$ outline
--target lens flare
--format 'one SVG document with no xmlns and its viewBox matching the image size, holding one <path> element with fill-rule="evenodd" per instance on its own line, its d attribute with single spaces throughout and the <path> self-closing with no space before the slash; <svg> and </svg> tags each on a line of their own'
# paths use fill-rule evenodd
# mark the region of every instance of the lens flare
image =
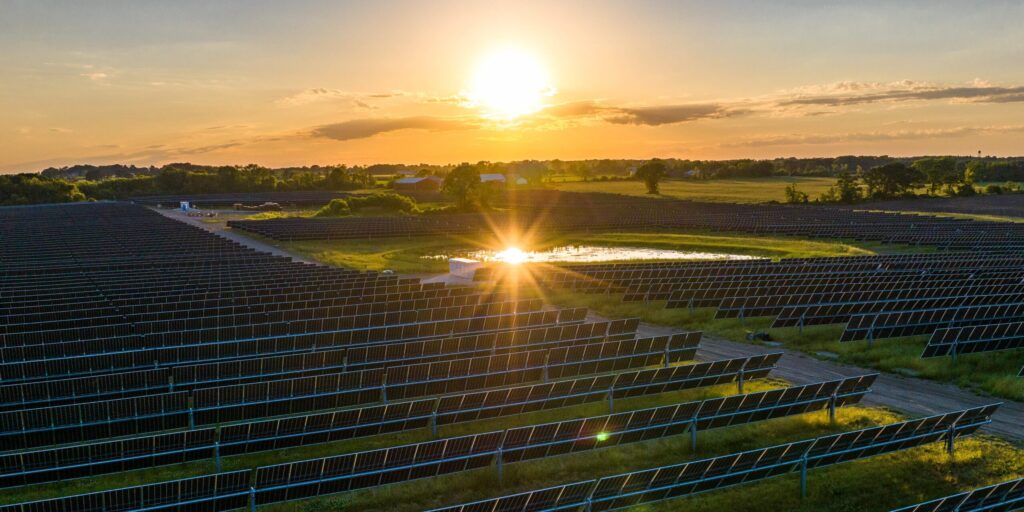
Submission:
<svg viewBox="0 0 1024 512">
<path fill-rule="evenodd" d="M 502 262 L 510 264 L 521 264 L 528 260 L 528 254 L 516 247 L 509 247 L 495 254 L 495 259 Z"/>
</svg>

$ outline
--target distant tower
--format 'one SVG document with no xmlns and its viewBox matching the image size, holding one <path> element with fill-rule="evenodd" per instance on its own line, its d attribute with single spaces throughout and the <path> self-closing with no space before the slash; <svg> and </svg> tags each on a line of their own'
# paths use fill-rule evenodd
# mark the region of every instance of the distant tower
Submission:
<svg viewBox="0 0 1024 512">
<path fill-rule="evenodd" d="M 980 160 L 981 156 L 981 152 L 982 154 L 981 150 L 978 150 L 978 157 Z"/>
</svg>

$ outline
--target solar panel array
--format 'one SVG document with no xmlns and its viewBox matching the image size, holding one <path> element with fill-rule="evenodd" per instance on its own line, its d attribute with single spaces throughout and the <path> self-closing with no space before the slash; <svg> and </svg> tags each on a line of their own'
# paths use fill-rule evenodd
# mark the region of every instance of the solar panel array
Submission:
<svg viewBox="0 0 1024 512">
<path fill-rule="evenodd" d="M 532 233 L 607 230 L 649 230 L 724 231 L 823 238 L 841 238 L 938 247 L 945 250 L 974 250 L 1005 253 L 1024 247 L 1024 227 L 1016 224 L 877 212 L 853 211 L 839 208 L 774 205 L 746 205 L 653 199 L 609 194 L 579 194 L 554 191 L 532 190 L 510 194 L 505 201 L 507 211 L 503 213 L 321 219 L 289 218 L 258 221 L 230 221 L 229 226 L 278 240 L 313 240 L 461 234 L 467 235 L 525 229 Z"/>
<path fill-rule="evenodd" d="M 716 318 L 775 317 L 770 327 L 781 328 L 836 324 L 846 324 L 840 341 L 853 341 L 931 335 L 924 357 L 1024 348 L 1020 325 L 1024 322 L 1024 257 L 981 253 L 944 252 L 939 253 L 831 258 L 786 259 L 776 262 L 764 260 L 568 265 L 557 267 L 528 267 L 534 281 L 544 287 L 566 289 L 586 293 L 621 293 L 626 301 L 666 300 L 667 308 L 717 308 Z"/>
<path fill-rule="evenodd" d="M 561 510 L 579 510 L 596 511 L 613 510 L 685 496 L 791 473 L 879 455 L 971 434 L 989 421 L 997 406 L 988 406 L 856 431 L 843 433 L 745 452 L 585 481 L 441 509 L 436 512 L 535 512 Z"/>
<path fill-rule="evenodd" d="M 780 353 L 656 369 L 638 370 L 522 386 L 463 393 L 299 416 L 231 424 L 218 428 L 208 428 L 106 441 L 0 455 L 0 487 L 59 480 L 232 455 L 321 443 L 407 430 L 508 416 L 599 401 L 633 397 L 734 382 L 741 377 L 746 380 L 764 378 L 776 364 Z M 869 385 L 861 382 L 858 389 Z"/>
<path fill-rule="evenodd" d="M 104 203 L 0 209 L 0 422 L 0 486 L 17 486 L 311 444 L 603 401 L 612 406 L 617 399 L 765 377 L 777 362 L 779 354 L 682 365 L 694 358 L 701 333 L 639 338 L 637 319 L 587 322 L 585 308 L 546 310 L 538 299 L 512 300 L 506 293 L 419 283 L 417 279 L 302 264 L 260 253 L 132 204 Z M 178 483 L 53 502 L 74 507 L 137 504 L 171 491 L 190 493 L 214 480 L 189 479 Z"/>
<path fill-rule="evenodd" d="M 942 498 L 911 506 L 898 509 L 892 512 L 1008 512 L 1024 508 L 1024 479 L 1017 479 Z"/>
<path fill-rule="evenodd" d="M 280 502 L 450 473 L 487 466 L 497 461 L 509 463 L 657 438 L 680 433 L 689 428 L 716 428 L 819 410 L 828 403 L 840 406 L 859 402 L 874 379 L 872 375 L 822 383 L 601 416 L 471 435 L 257 468 L 252 472 L 223 473 L 206 477 L 1 507 L 0 511 L 68 510 L 69 505 L 76 510 L 112 510 L 167 506 L 199 506 L 201 510 L 225 510 L 240 506 L 248 495 L 253 506 Z"/>
</svg>

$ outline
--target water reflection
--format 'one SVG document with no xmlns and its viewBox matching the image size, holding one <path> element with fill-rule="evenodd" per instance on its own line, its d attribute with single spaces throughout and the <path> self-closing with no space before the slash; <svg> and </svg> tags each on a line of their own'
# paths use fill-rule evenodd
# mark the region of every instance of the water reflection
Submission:
<svg viewBox="0 0 1024 512">
<path fill-rule="evenodd" d="M 556 247 L 541 251 L 524 251 L 517 249 L 468 251 L 457 256 L 489 262 L 526 263 L 547 263 L 552 262 L 571 263 L 601 262 L 631 260 L 713 260 L 717 259 L 738 260 L 753 259 L 753 256 L 638 247 L 612 247 L 582 245 Z M 424 256 L 431 259 L 446 259 L 454 254 Z"/>
</svg>

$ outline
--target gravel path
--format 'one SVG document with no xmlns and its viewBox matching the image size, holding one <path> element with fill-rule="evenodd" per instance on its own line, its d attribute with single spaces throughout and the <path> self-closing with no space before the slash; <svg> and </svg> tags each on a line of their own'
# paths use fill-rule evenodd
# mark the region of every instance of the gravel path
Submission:
<svg viewBox="0 0 1024 512">
<path fill-rule="evenodd" d="M 1003 399 L 981 396 L 953 385 L 885 373 L 881 373 L 863 402 L 869 405 L 880 406 L 913 416 L 926 416 L 998 402 L 1004 403 L 993 417 L 993 422 L 985 428 L 986 432 L 1016 441 L 1024 441 L 1024 403 Z M 797 351 L 736 342 L 704 335 L 696 357 L 701 360 L 711 360 L 742 357 L 771 352 L 780 352 L 784 354 L 772 375 L 799 385 L 850 376 L 873 373 L 877 371 L 840 363 L 820 360 Z M 668 327 L 642 323 L 639 330 L 641 335 L 651 336 L 668 334 L 679 330 Z M 602 317 L 591 314 L 590 318 L 597 321 Z"/>
</svg>

